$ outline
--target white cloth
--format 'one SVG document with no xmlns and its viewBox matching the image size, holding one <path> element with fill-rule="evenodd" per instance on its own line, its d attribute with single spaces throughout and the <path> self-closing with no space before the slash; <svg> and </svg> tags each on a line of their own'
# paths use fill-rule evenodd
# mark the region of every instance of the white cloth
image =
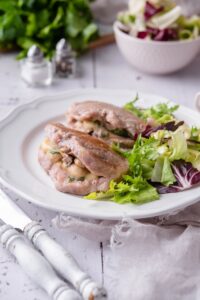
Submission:
<svg viewBox="0 0 200 300">
<path fill-rule="evenodd" d="M 116 228 L 113 233 L 113 244 L 111 244 L 113 251 L 109 253 L 105 260 L 105 265 L 108 266 L 105 273 L 107 278 L 106 282 L 109 293 L 110 299 L 115 300 L 119 299 L 124 300 L 130 299 L 137 300 L 200 300 L 200 228 L 189 226 L 185 228 L 175 226 L 168 228 L 159 227 L 154 225 L 141 224 L 133 221 L 129 221 L 130 228 L 127 232 L 122 233 L 120 228 Z"/>
<path fill-rule="evenodd" d="M 139 221 L 124 218 L 121 222 L 85 220 L 67 216 L 63 214 L 58 215 L 53 221 L 54 225 L 58 228 L 68 232 L 75 232 L 90 240 L 101 241 L 106 245 L 106 241 L 110 241 L 107 247 L 111 247 L 111 251 L 107 251 L 104 257 L 104 264 L 106 280 L 106 287 L 108 291 L 110 300 L 167 300 L 200 300 L 200 295 L 200 202 L 189 207 L 175 215 L 158 217 Z"/>
</svg>

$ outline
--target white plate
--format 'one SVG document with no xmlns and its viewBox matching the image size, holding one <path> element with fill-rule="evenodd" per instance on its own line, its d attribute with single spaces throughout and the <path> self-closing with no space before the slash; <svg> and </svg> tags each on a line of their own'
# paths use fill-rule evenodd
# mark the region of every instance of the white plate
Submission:
<svg viewBox="0 0 200 300">
<path fill-rule="evenodd" d="M 51 121 L 59 121 L 64 122 L 64 113 L 71 104 L 76 101 L 93 100 L 100 100 L 121 106 L 132 99 L 137 93 L 133 91 L 111 90 L 103 90 L 86 89 L 80 90 L 72 91 L 57 95 L 42 97 L 32 102 L 19 107 L 10 114 L 7 118 L 0 122 L 0 181 L 21 196 L 30 201 L 36 204 L 53 210 L 62 211 L 78 216 L 103 219 L 118 219 L 124 216 L 130 216 L 136 218 L 141 218 L 154 216 L 168 213 L 182 208 L 198 201 L 200 197 L 200 186 L 180 193 L 162 195 L 160 200 L 139 206 L 130 204 L 124 205 L 120 205 L 112 202 L 87 200 L 68 194 L 64 194 L 57 191 L 54 187 L 50 179 L 41 168 L 37 160 L 37 156 L 38 148 L 44 136 L 44 125 Z M 180 107 L 176 116 L 192 125 L 200 126 L 200 121 L 199 114 L 185 107 Z M 139 104 L 145 107 L 161 102 L 165 102 L 169 100 L 158 96 L 140 93 L 141 100 Z"/>
</svg>

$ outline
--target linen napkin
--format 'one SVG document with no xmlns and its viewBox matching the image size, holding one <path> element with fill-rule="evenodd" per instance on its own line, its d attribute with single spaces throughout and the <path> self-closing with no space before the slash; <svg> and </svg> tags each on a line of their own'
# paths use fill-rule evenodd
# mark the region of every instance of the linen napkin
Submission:
<svg viewBox="0 0 200 300">
<path fill-rule="evenodd" d="M 163 216 L 137 221 L 129 218 L 118 221 L 98 221 L 74 218 L 63 214 L 58 215 L 53 221 L 54 226 L 66 232 L 74 232 L 83 236 L 87 239 L 104 242 L 104 269 L 105 282 L 110 300 L 126 300 L 130 299 L 139 300 L 180 300 L 200 300 L 200 202 L 173 215 Z M 106 251 L 109 247 L 111 251 Z"/>
</svg>

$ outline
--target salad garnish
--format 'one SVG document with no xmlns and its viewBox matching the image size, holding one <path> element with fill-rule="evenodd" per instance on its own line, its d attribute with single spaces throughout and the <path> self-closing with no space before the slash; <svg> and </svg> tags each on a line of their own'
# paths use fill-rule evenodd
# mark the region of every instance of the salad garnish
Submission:
<svg viewBox="0 0 200 300">
<path fill-rule="evenodd" d="M 155 185 L 157 189 L 160 194 L 167 193 L 172 193 L 181 191 L 187 189 L 200 182 L 200 171 L 195 168 L 194 168 L 192 164 L 183 160 L 173 161 L 172 166 L 173 172 L 175 177 L 176 177 L 176 183 L 169 186 L 161 185 L 159 184 Z"/>
<path fill-rule="evenodd" d="M 199 37 L 200 31 L 200 17 L 196 15 L 189 17 L 184 16 L 182 12 L 181 6 L 177 5 L 173 0 L 147 0 L 129 0 L 129 9 L 126 11 L 118 13 L 119 28 L 123 31 L 129 34 L 134 37 L 141 39 L 151 40 L 158 41 L 169 41 L 180 40 L 195 39 Z"/>
<path fill-rule="evenodd" d="M 147 126 L 144 132 L 132 138 L 135 140 L 133 148 L 128 150 L 121 148 L 118 144 L 113 144 L 112 149 L 128 160 L 129 166 L 128 174 L 123 176 L 122 180 L 117 182 L 112 180 L 109 187 L 108 192 L 92 193 L 85 197 L 87 199 L 108 200 L 123 204 L 126 203 L 143 204 L 160 198 L 159 194 L 167 193 L 178 192 L 191 188 L 200 182 L 200 129 L 196 127 L 190 127 L 183 121 L 177 119 L 174 113 L 178 110 L 179 106 L 168 103 L 160 103 L 148 108 L 141 108 L 135 104 L 139 99 L 138 95 L 134 100 L 125 104 L 124 108 L 147 122 Z"/>
</svg>

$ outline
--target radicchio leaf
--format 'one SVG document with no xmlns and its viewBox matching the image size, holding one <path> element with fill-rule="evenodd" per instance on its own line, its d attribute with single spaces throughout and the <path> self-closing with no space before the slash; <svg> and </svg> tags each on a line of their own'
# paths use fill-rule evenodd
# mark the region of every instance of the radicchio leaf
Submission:
<svg viewBox="0 0 200 300">
<path fill-rule="evenodd" d="M 160 30 L 159 29 L 147 26 L 147 31 L 151 36 L 153 39 L 154 39 L 157 34 L 158 36 L 158 34 Z"/>
<path fill-rule="evenodd" d="M 160 30 L 159 32 L 154 38 L 155 41 L 166 41 L 177 40 L 178 34 L 177 35 L 177 30 L 173 28 L 174 29 L 170 28 L 165 28 L 167 29 Z"/>
<path fill-rule="evenodd" d="M 172 163 L 172 169 L 176 179 L 177 180 L 175 184 L 168 186 L 169 187 L 159 184 L 153 184 L 157 189 L 160 194 L 170 193 L 182 191 L 188 189 L 197 184 L 200 183 L 200 171 L 193 167 L 192 164 L 183 160 L 177 160 Z"/>
<path fill-rule="evenodd" d="M 164 7 L 163 6 L 156 8 L 158 7 L 156 7 L 148 1 L 147 0 L 145 7 L 144 16 L 146 21 L 150 19 L 152 17 L 158 13 L 163 11 Z"/>
<path fill-rule="evenodd" d="M 184 124 L 184 121 L 181 121 L 176 124 L 175 121 L 171 121 L 166 123 L 162 125 L 161 124 L 162 129 L 170 131 L 175 131 L 181 126 Z"/>
<path fill-rule="evenodd" d="M 150 137 L 151 134 L 160 130 L 176 131 L 178 128 L 184 124 L 184 121 L 181 121 L 176 124 L 176 122 L 175 121 L 171 121 L 169 122 L 168 122 L 164 124 L 160 125 L 156 127 L 152 127 L 149 125 L 147 125 L 145 131 L 143 131 L 142 136 L 146 138 Z"/>
<path fill-rule="evenodd" d="M 147 125 L 145 129 L 142 133 L 142 137 L 149 138 L 152 133 L 155 132 L 157 127 L 153 127 L 149 125 Z"/>
<path fill-rule="evenodd" d="M 141 39 L 145 39 L 148 35 L 148 32 L 146 31 L 140 31 L 137 33 L 137 37 Z"/>
<path fill-rule="evenodd" d="M 147 32 L 151 37 L 153 40 L 158 41 L 166 41 L 177 40 L 178 34 L 177 29 L 173 28 L 167 28 L 162 30 L 156 29 L 158 28 L 147 27 Z"/>
</svg>

